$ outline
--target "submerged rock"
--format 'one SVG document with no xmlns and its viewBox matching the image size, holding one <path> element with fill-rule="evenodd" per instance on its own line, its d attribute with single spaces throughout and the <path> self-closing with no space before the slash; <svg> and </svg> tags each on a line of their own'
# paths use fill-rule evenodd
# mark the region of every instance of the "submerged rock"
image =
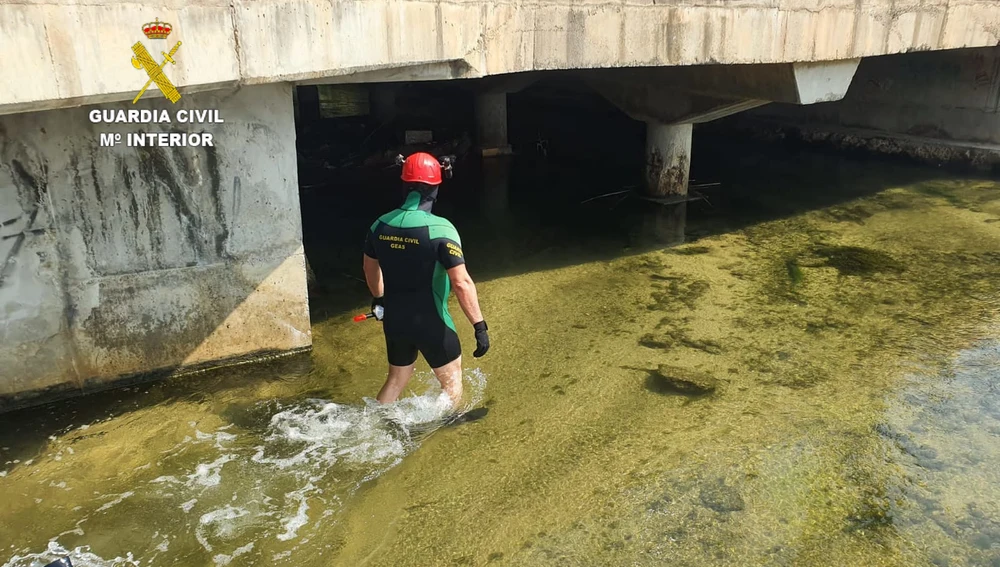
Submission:
<svg viewBox="0 0 1000 567">
<path fill-rule="evenodd" d="M 688 247 L 683 247 L 667 250 L 666 253 L 680 255 L 700 255 L 709 253 L 711 249 L 705 246 L 690 246 Z"/>
<path fill-rule="evenodd" d="M 638 342 L 639 345 L 648 348 L 656 348 L 665 350 L 669 350 L 680 346 L 700 350 L 709 354 L 717 355 L 723 353 L 722 345 L 714 341 L 707 339 L 696 339 L 689 337 L 684 329 L 674 327 L 665 332 L 661 337 L 650 333 L 643 335 Z"/>
<path fill-rule="evenodd" d="M 656 499 L 647 503 L 647 510 L 652 512 L 661 513 L 665 513 L 669 511 L 673 504 L 673 497 L 668 493 L 664 493 L 663 495 Z"/>
<path fill-rule="evenodd" d="M 880 251 L 866 248 L 850 246 L 820 246 L 815 249 L 815 253 L 825 259 L 825 265 L 836 268 L 843 275 L 865 276 L 883 272 L 898 273 L 904 271 L 904 266 L 890 255 Z"/>
<path fill-rule="evenodd" d="M 709 374 L 690 369 L 661 364 L 655 371 L 651 371 L 651 381 L 658 391 L 665 392 L 673 391 L 690 394 L 706 394 L 714 392 L 718 386 L 718 380 Z"/>
<path fill-rule="evenodd" d="M 701 501 L 704 506 L 717 512 L 725 513 L 729 512 L 742 511 L 745 507 L 745 503 L 739 491 L 733 487 L 726 485 L 724 481 L 720 479 L 714 483 L 702 488 L 699 495 Z"/>
</svg>

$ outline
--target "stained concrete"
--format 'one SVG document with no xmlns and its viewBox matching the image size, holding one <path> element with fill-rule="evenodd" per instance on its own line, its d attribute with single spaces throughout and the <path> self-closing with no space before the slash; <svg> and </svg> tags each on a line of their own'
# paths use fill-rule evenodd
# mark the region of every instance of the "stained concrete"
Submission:
<svg viewBox="0 0 1000 567">
<path fill-rule="evenodd" d="M 298 196 L 291 86 L 283 83 L 192 95 L 173 106 L 165 100 L 140 101 L 138 108 L 218 108 L 226 123 L 200 126 L 181 125 L 91 124 L 86 107 L 0 117 L 0 399 L 0 408 L 40 393 L 49 395 L 69 392 L 152 371 L 168 373 L 236 357 L 298 349 L 311 345 Z M 203 131 L 215 134 L 215 147 L 157 148 L 100 147 L 99 133 Z M 133 108 L 129 102 L 104 108 Z"/>
<path fill-rule="evenodd" d="M 184 42 L 167 74 L 185 93 L 231 85 L 299 81 L 356 83 L 480 77 L 539 70 L 722 64 L 754 64 L 835 61 L 902 52 L 996 45 L 1000 40 L 1000 4 L 993 0 L 822 0 L 670 0 L 665 2 L 588 0 L 574 3 L 534 0 L 510 2 L 423 0 L 222 0 L 82 3 L 69 0 L 30 1 L 0 4 L 0 113 L 9 113 L 133 98 L 145 80 L 144 73 L 130 67 L 130 45 L 141 39 L 158 56 L 179 40 Z M 175 25 L 168 40 L 146 40 L 139 28 L 155 17 Z"/>
<path fill-rule="evenodd" d="M 647 158 L 645 182 L 646 191 L 650 196 L 661 197 L 687 194 L 691 156 L 692 124 L 669 125 L 652 122 L 647 124 L 646 145 Z"/>
</svg>

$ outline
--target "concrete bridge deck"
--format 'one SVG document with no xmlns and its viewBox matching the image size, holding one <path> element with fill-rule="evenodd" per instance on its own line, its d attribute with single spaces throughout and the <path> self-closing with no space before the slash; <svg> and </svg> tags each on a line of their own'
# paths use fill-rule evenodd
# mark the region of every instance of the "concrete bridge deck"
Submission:
<svg viewBox="0 0 1000 567">
<path fill-rule="evenodd" d="M 0 6 L 0 114 L 131 99 L 142 84 L 143 77 L 129 64 L 131 44 L 144 38 L 139 26 L 156 18 L 173 24 L 175 30 L 166 41 L 150 40 L 155 44 L 184 43 L 169 74 L 182 93 L 234 85 L 294 81 L 355 82 L 469 78 L 537 70 L 833 61 L 912 51 L 989 46 L 1000 44 L 1000 3 L 993 0 L 588 0 L 577 1 L 385 0 L 214 0 L 153 2 L 42 0 L 25 0 Z"/>
</svg>

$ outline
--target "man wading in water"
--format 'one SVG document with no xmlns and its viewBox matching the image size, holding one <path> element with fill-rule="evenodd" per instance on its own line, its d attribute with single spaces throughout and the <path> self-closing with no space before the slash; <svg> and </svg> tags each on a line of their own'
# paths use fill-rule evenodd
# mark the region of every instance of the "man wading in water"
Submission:
<svg viewBox="0 0 1000 567">
<path fill-rule="evenodd" d="M 381 216 L 371 227 L 366 236 L 363 265 L 367 284 L 373 296 L 372 311 L 383 323 L 389 366 L 389 377 L 376 398 L 381 404 L 395 401 L 412 376 L 419 351 L 431 367 L 455 407 L 462 396 L 461 344 L 447 306 L 450 287 L 454 287 L 460 306 L 474 328 L 477 347 L 472 356 L 477 358 L 485 355 L 490 346 L 486 323 L 481 313 L 475 285 L 466 268 L 459 236 L 451 222 L 430 212 L 436 198 L 441 179 L 441 164 L 432 156 L 423 152 L 410 155 L 404 162 L 401 178 L 409 191 L 403 206 Z"/>
</svg>

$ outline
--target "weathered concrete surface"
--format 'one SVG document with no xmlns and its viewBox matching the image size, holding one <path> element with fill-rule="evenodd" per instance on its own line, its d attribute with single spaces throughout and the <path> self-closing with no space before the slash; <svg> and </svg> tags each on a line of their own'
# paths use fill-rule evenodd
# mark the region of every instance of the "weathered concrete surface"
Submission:
<svg viewBox="0 0 1000 567">
<path fill-rule="evenodd" d="M 1000 47 L 969 50 L 909 54 L 864 60 L 859 67 L 851 87 L 842 101 L 808 106 L 770 105 L 749 112 L 739 123 L 774 136 L 791 129 L 807 140 L 854 148 L 865 148 L 880 152 L 907 155 L 935 163 L 958 162 L 976 165 L 992 165 L 1000 161 Z"/>
<path fill-rule="evenodd" d="M 810 104 L 840 100 L 845 96 L 860 63 L 859 58 L 845 61 L 798 63 L 792 64 L 798 99 L 799 104 Z"/>
<path fill-rule="evenodd" d="M 538 70 L 653 66 L 830 61 L 901 52 L 996 45 L 1000 40 L 1000 4 L 994 0 L 709 0 L 627 1 L 587 0 L 571 3 L 537 0 L 510 2 L 423 0 L 225 0 L 84 3 L 68 0 L 29 0 L 0 6 L 0 114 L 131 98 L 146 78 L 129 65 L 131 44 L 144 39 L 155 54 L 182 39 L 177 65 L 167 72 L 183 92 L 238 83 L 265 83 L 285 81 L 372 82 L 472 77 Z M 167 41 L 145 40 L 139 26 L 155 17 L 174 24 L 174 32 Z"/>
<path fill-rule="evenodd" d="M 645 181 L 647 193 L 652 196 L 661 197 L 687 194 L 690 166 L 692 134 L 693 130 L 692 124 L 684 124 L 670 125 L 652 122 L 647 124 L 646 145 L 647 160 Z"/>
<path fill-rule="evenodd" d="M 40 392 L 56 394 L 155 370 L 174 371 L 204 363 L 260 353 L 297 349 L 311 345 L 300 221 L 290 85 L 249 86 L 233 92 L 204 93 L 183 98 L 174 108 L 219 108 L 225 123 L 196 127 L 215 134 L 215 148 L 157 148 L 99 147 L 99 132 L 188 131 L 187 124 L 94 126 L 89 120 L 87 107 L 0 117 L 0 390 L 1 406 Z M 138 103 L 140 108 L 164 108 L 172 105 L 163 99 Z M 112 108 L 129 108 L 131 103 L 111 104 Z"/>
</svg>

